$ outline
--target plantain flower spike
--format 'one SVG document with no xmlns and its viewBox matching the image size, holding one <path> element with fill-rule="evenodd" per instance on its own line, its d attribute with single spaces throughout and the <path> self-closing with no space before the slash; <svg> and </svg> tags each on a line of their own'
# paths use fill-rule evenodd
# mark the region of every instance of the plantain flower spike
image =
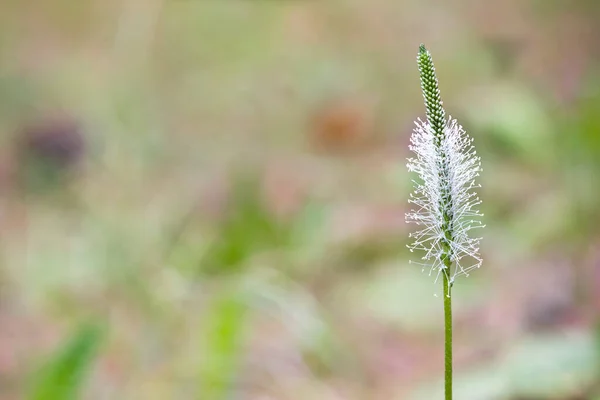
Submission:
<svg viewBox="0 0 600 400">
<path fill-rule="evenodd" d="M 448 284 L 448 297 L 450 289 L 458 276 L 468 276 L 470 271 L 481 266 L 482 260 L 479 254 L 480 237 L 471 237 L 471 230 L 484 227 L 479 219 L 483 216 L 477 209 L 481 202 L 474 189 L 481 187 L 475 182 L 481 171 L 481 162 L 474 149 L 473 142 L 456 120 L 446 116 L 441 97 L 436 73 L 430 52 L 421 44 L 417 58 L 422 90 L 426 109 L 426 121 L 417 119 L 410 141 L 409 148 L 414 155 L 407 163 L 408 170 L 417 174 L 419 179 L 413 180 L 414 190 L 409 199 L 412 209 L 406 215 L 406 222 L 416 224 L 419 230 L 409 235 L 413 242 L 407 247 L 412 251 L 422 252 L 421 260 L 412 263 L 419 265 L 438 281 L 441 275 Z"/>
</svg>

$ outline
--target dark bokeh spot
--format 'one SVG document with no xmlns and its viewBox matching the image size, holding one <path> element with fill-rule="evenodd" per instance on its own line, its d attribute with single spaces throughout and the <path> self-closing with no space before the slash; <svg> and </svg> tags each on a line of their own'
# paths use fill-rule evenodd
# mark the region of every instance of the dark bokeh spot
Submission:
<svg viewBox="0 0 600 400">
<path fill-rule="evenodd" d="M 85 156 L 86 145 L 81 125 L 74 118 L 62 117 L 38 121 L 23 127 L 18 133 L 16 139 L 16 161 L 18 165 L 18 182 L 20 186 L 28 191 L 36 192 L 51 189 L 60 189 L 78 170 Z"/>
</svg>

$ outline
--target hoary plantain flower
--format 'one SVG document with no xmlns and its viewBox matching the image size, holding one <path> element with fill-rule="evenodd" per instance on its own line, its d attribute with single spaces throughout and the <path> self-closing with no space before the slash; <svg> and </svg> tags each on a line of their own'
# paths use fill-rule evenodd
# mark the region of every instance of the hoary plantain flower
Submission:
<svg viewBox="0 0 600 400">
<path fill-rule="evenodd" d="M 438 82 L 431 54 L 421 44 L 417 58 L 423 95 L 426 108 L 427 121 L 418 119 L 411 138 L 410 150 L 414 153 L 414 157 L 408 160 L 408 171 L 417 173 L 418 179 L 414 180 L 415 188 L 409 199 L 414 208 L 406 214 L 406 222 L 418 225 L 421 229 L 409 235 L 414 241 L 408 246 L 411 251 L 423 251 L 423 256 L 418 263 L 438 280 L 441 275 L 443 282 L 445 327 L 445 400 L 452 400 L 452 322 L 451 289 L 457 277 L 461 275 L 468 276 L 470 270 L 481 266 L 482 260 L 479 255 L 480 238 L 470 236 L 471 230 L 483 227 L 480 221 L 481 214 L 477 209 L 481 202 L 474 189 L 480 187 L 475 181 L 481 170 L 481 164 L 472 143 L 473 141 L 456 121 L 446 115 L 441 98 Z"/>
<path fill-rule="evenodd" d="M 431 54 L 421 44 L 417 58 L 421 80 L 421 85 L 425 102 L 427 117 L 426 121 L 416 120 L 409 148 L 415 156 L 409 159 L 407 166 L 409 171 L 417 173 L 419 179 L 414 181 L 415 189 L 408 202 L 415 207 L 406 214 L 406 222 L 419 225 L 420 230 L 409 235 L 414 241 L 408 246 L 411 251 L 420 251 L 424 253 L 418 264 L 436 276 L 436 282 L 442 273 L 447 280 L 447 285 L 452 286 L 456 278 L 461 275 L 468 276 L 469 271 L 480 266 L 482 261 L 479 255 L 479 237 L 470 237 L 470 230 L 483 227 L 479 219 L 482 215 L 476 208 L 481 202 L 474 190 L 480 186 L 475 181 L 481 170 L 481 164 L 470 138 L 456 120 L 446 117 Z"/>
</svg>

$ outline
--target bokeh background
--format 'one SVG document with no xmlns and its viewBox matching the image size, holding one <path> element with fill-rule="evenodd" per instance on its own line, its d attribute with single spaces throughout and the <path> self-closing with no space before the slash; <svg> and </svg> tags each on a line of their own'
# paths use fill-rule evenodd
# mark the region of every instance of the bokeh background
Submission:
<svg viewBox="0 0 600 400">
<path fill-rule="evenodd" d="M 456 398 L 462 400 L 600 400 L 600 108 L 600 3 L 593 0 L 454 0 L 450 1 L 340 0 L 2 0 L 0 8 L 0 399 L 233 399 L 276 400 L 441 399 L 443 364 L 442 286 L 408 262 L 405 214 L 411 183 L 405 166 L 413 120 L 424 114 L 415 59 L 419 43 L 425 43 L 434 55 L 446 108 L 474 138 L 484 168 L 481 193 L 485 222 L 482 267 L 454 288 Z"/>
</svg>

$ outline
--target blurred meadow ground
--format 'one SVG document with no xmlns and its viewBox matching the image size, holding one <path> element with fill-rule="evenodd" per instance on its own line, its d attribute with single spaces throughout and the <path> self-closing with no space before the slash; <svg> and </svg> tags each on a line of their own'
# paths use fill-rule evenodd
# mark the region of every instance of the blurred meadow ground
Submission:
<svg viewBox="0 0 600 400">
<path fill-rule="evenodd" d="M 482 269 L 457 283 L 454 290 L 456 398 L 462 400 L 600 400 L 600 162 L 600 3 L 594 0 L 420 1 L 370 0 L 57 0 L 35 1 L 3 0 L 0 4 L 0 399 L 227 399 L 276 400 L 441 399 L 443 346 L 441 286 L 408 262 L 405 214 L 411 182 L 405 166 L 413 120 L 424 114 L 415 59 L 421 41 L 433 52 L 446 108 L 474 138 L 484 167 L 481 194 L 485 216 Z"/>
</svg>

